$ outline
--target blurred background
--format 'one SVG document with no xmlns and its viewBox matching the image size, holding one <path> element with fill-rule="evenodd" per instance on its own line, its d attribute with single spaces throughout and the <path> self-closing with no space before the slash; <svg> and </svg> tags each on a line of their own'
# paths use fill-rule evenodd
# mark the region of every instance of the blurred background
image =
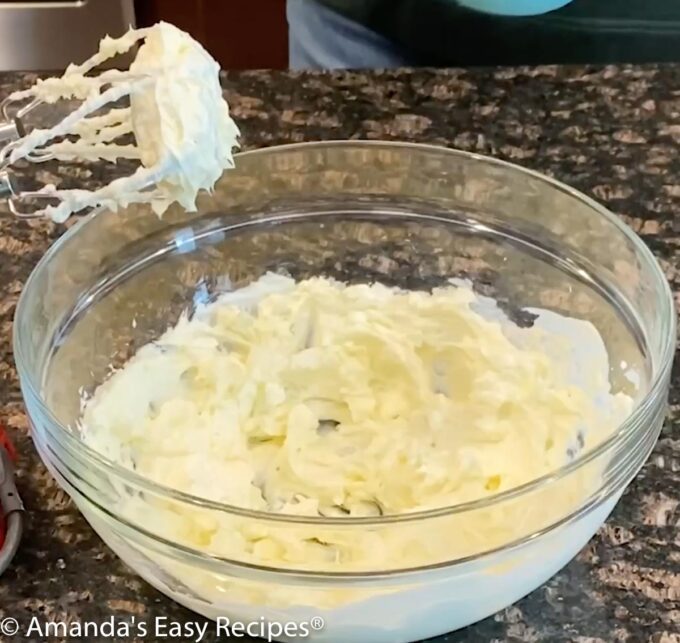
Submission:
<svg viewBox="0 0 680 643">
<path fill-rule="evenodd" d="M 130 25 L 143 26 L 162 20 L 171 22 L 189 32 L 206 47 L 225 69 L 286 68 L 288 64 L 288 39 L 285 0 L 25 0 L 21 2 L 0 0 L 0 70 L 53 70 L 65 68 L 70 62 L 83 60 L 91 55 L 104 35 L 120 36 Z"/>
<path fill-rule="evenodd" d="M 360 18 L 393 41 L 410 47 L 407 60 L 414 65 L 464 66 L 509 64 L 647 62 L 680 61 L 680 0 L 573 0 L 564 7 L 546 15 L 523 18 L 494 16 L 467 9 L 462 4 L 478 6 L 492 4 L 513 8 L 519 3 L 536 3 L 540 0 L 315 0 L 353 20 Z M 164 20 L 174 23 L 203 43 L 224 69 L 283 68 L 288 66 L 288 31 L 285 0 L 25 0 L 21 2 L 0 0 L 0 70 L 57 70 L 91 55 L 103 35 L 121 35 L 130 25 L 143 26 Z"/>
</svg>

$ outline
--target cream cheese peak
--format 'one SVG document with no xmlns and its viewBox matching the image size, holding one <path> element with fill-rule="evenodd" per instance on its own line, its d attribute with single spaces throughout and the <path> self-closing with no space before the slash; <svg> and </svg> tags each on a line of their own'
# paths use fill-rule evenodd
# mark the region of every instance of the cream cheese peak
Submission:
<svg viewBox="0 0 680 643">
<path fill-rule="evenodd" d="M 74 99 L 82 101 L 81 105 L 52 128 L 33 130 L 18 143 L 11 153 L 10 163 L 29 157 L 35 151 L 52 153 L 59 161 L 116 161 L 120 159 L 133 159 L 141 163 L 134 173 L 93 191 L 78 189 L 61 190 L 50 184 L 41 191 L 53 196 L 61 202 L 45 209 L 47 216 L 61 223 L 73 213 L 89 207 L 103 206 L 113 210 L 134 203 L 148 203 L 159 216 L 175 201 L 188 211 L 195 211 L 197 194 L 202 190 L 211 190 L 225 169 L 233 167 L 233 149 L 238 147 L 239 130 L 232 119 L 220 85 L 218 64 L 203 47 L 188 34 L 168 23 L 161 22 L 151 27 L 129 31 L 120 38 L 103 38 L 97 53 L 81 64 L 69 66 L 63 76 L 38 81 L 33 87 L 13 94 L 11 98 L 18 100 L 36 98 L 48 103 Z M 127 52 L 142 42 L 128 71 L 114 69 L 92 74 L 98 66 L 117 55 Z M 110 106 L 129 95 L 129 107 Z M 121 143 L 120 138 L 132 134 L 133 143 Z"/>
</svg>

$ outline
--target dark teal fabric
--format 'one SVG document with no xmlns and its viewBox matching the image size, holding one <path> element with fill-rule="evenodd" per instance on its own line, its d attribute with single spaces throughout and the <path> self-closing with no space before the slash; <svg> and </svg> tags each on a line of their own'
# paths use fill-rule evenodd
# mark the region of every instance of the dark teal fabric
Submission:
<svg viewBox="0 0 680 643">
<path fill-rule="evenodd" d="M 575 0 L 564 8 L 539 16 L 517 18 L 488 15 L 460 7 L 454 0 L 316 0 L 321 3 L 387 37 L 408 51 L 418 65 L 501 65 L 563 63 L 609 63 L 680 62 L 680 0 Z"/>
</svg>

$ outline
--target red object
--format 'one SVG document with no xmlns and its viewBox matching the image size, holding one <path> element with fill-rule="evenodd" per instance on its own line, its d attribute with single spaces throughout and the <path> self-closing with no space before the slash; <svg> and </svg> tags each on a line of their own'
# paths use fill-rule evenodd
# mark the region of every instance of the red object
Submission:
<svg viewBox="0 0 680 643">
<path fill-rule="evenodd" d="M 4 426 L 0 424 L 0 446 L 5 448 L 9 455 L 12 461 L 16 461 L 17 456 L 16 449 L 10 441 Z"/>
<path fill-rule="evenodd" d="M 16 451 L 13 445 L 10 441 L 4 426 L 0 425 L 0 448 L 4 448 L 8 453 L 12 461 L 16 461 Z M 2 509 L 0 506 L 0 548 L 1 550 L 4 543 L 6 531 L 6 525 L 4 516 L 2 513 Z"/>
</svg>

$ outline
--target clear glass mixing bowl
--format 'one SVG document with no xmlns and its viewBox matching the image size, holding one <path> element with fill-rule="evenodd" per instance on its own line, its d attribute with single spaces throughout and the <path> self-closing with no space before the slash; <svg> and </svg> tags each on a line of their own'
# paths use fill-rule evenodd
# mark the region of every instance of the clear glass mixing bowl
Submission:
<svg viewBox="0 0 680 643">
<path fill-rule="evenodd" d="M 598 204 L 564 185 L 513 165 L 470 154 L 428 146 L 374 142 L 331 142 L 278 147 L 240 154 L 211 195 L 203 195 L 194 214 L 172 209 L 160 220 L 146 206 L 93 214 L 72 227 L 47 253 L 28 280 L 15 316 L 15 356 L 36 446 L 44 462 L 101 537 L 146 580 L 176 600 L 209 617 L 272 623 L 274 638 L 295 640 L 275 625 L 294 621 L 320 641 L 413 641 L 459 628 L 489 615 L 529 593 L 566 564 L 593 535 L 652 450 L 664 416 L 675 337 L 675 317 L 671 292 L 652 254 L 630 230 Z M 511 318 L 521 324 L 525 307 L 540 307 L 592 322 L 603 337 L 610 357 L 612 388 L 636 396 L 635 412 L 610 437 L 545 478 L 473 503 L 413 514 L 375 518 L 305 518 L 259 513 L 222 505 L 161 487 L 95 453 L 81 442 L 76 426 L 82 391 L 91 391 L 141 346 L 156 338 L 189 307 L 255 280 L 269 270 L 299 278 L 322 274 L 353 282 L 379 281 L 412 289 L 428 289 L 455 277 L 468 278 L 481 293 L 493 296 Z M 227 535 L 246 532 L 323 543 L 325 533 L 360 539 L 367 555 L 350 569 L 331 557 L 326 566 L 264 564 L 254 552 L 231 547 Z M 630 368 L 638 373 L 637 383 L 625 375 Z"/>
</svg>

